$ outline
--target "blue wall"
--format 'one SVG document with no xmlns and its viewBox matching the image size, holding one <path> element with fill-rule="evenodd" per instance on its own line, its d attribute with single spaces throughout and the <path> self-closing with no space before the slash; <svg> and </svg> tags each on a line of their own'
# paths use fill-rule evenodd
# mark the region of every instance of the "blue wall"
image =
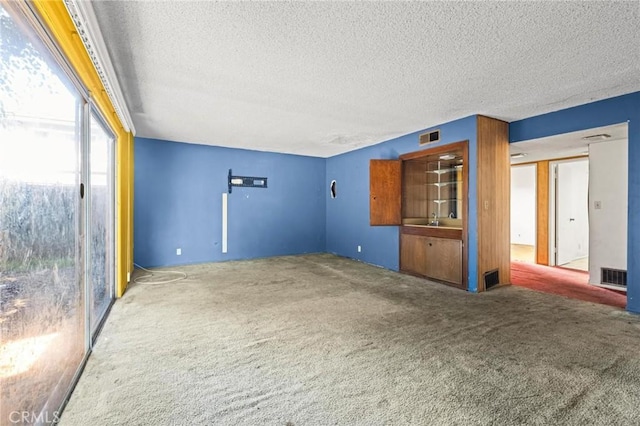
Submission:
<svg viewBox="0 0 640 426">
<path fill-rule="evenodd" d="M 399 270 L 399 226 L 369 226 L 369 159 L 397 159 L 399 155 L 423 149 L 419 144 L 419 134 L 425 131 L 420 131 L 372 146 L 332 157 L 327 159 L 326 188 L 333 179 L 337 181 L 337 198 L 331 199 L 327 192 L 326 236 L 327 240 L 326 247 L 328 252 L 356 259 L 393 270 Z M 469 291 L 477 291 L 477 187 L 472 183 L 477 181 L 476 171 L 477 157 L 476 137 L 477 119 L 475 115 L 438 126 L 441 131 L 442 142 L 428 146 L 431 147 L 467 140 L 469 141 L 469 223 L 469 278 Z M 357 252 L 357 245 L 362 246 L 362 252 Z"/>
<path fill-rule="evenodd" d="M 628 277 L 627 300 L 627 310 L 640 314 L 640 245 L 640 166 L 640 109 L 640 92 L 634 93 L 587 104 L 510 123 L 510 142 L 516 142 L 609 125 L 627 122 L 629 135 L 628 146 L 628 166 L 629 176 L 628 191 L 629 195 L 628 204 L 628 233 L 627 262 Z"/>
<path fill-rule="evenodd" d="M 139 138 L 135 138 L 134 261 L 141 266 L 163 266 L 325 251 L 325 159 L 309 157 L 206 146 Z M 221 253 L 221 194 L 227 191 L 227 174 L 230 167 L 235 175 L 268 177 L 268 189 L 234 187 L 228 199 L 228 254 Z M 175 255 L 177 247 L 182 248 L 182 256 Z"/>
</svg>

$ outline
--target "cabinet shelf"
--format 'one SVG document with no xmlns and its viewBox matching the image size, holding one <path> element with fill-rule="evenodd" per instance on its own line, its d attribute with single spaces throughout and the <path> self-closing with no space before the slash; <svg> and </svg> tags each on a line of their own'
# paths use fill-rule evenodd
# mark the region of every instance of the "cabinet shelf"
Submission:
<svg viewBox="0 0 640 426">
<path fill-rule="evenodd" d="M 443 219 L 457 221 L 456 226 L 462 227 L 462 222 L 466 195 L 464 181 L 465 176 L 463 172 L 466 166 L 463 162 L 463 152 L 461 147 L 457 147 L 444 155 L 439 153 L 427 154 L 419 158 L 403 161 L 403 191 L 402 198 L 403 208 L 402 212 L 403 218 L 425 218 L 417 224 L 427 224 L 436 217 L 439 223 Z"/>
<path fill-rule="evenodd" d="M 462 181 L 448 181 L 446 182 L 441 182 L 427 183 L 427 185 L 432 185 L 438 187 L 442 187 L 450 185 L 458 184 L 462 184 Z"/>
<path fill-rule="evenodd" d="M 455 166 L 451 168 L 442 169 L 428 170 L 425 172 L 439 175 L 447 173 L 461 171 L 463 168 L 462 164 L 458 166 Z"/>
</svg>

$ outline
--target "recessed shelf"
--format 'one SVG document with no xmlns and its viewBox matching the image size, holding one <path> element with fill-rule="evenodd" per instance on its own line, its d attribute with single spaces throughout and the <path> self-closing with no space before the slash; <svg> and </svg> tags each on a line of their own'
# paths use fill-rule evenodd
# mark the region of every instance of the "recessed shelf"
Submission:
<svg viewBox="0 0 640 426">
<path fill-rule="evenodd" d="M 462 181 L 449 181 L 447 182 L 443 182 L 427 183 L 427 185 L 431 185 L 435 186 L 440 187 L 446 186 L 454 184 L 462 184 Z"/>
<path fill-rule="evenodd" d="M 461 225 L 465 200 L 464 192 L 463 171 L 465 166 L 462 162 L 462 152 L 457 149 L 439 154 L 428 155 L 419 159 L 405 161 L 403 168 L 403 214 L 412 217 L 426 217 L 420 224 L 429 223 L 435 219 L 439 222 L 444 219 L 451 221 L 461 221 L 455 225 Z"/>
<path fill-rule="evenodd" d="M 443 169 L 427 170 L 426 173 L 431 173 L 441 175 L 446 173 L 455 172 L 462 170 L 463 166 L 459 165 L 461 166 L 455 166 L 452 168 Z"/>
</svg>

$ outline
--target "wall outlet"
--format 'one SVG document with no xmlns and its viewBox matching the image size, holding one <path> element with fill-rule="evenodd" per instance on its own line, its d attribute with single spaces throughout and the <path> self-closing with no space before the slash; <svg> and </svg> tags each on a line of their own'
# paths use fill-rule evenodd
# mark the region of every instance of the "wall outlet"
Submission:
<svg viewBox="0 0 640 426">
<path fill-rule="evenodd" d="M 594 208 L 596 209 L 600 209 L 602 208 L 602 204 L 601 201 L 594 201 Z"/>
<path fill-rule="evenodd" d="M 360 252 L 361 252 L 361 247 L 359 244 L 357 247 L 357 251 Z"/>
<path fill-rule="evenodd" d="M 127 272 L 126 278 L 126 282 L 129 283 L 131 278 L 131 276 L 130 272 Z"/>
<path fill-rule="evenodd" d="M 181 248 L 177 248 L 176 251 L 176 255 L 180 256 L 181 254 Z"/>
</svg>

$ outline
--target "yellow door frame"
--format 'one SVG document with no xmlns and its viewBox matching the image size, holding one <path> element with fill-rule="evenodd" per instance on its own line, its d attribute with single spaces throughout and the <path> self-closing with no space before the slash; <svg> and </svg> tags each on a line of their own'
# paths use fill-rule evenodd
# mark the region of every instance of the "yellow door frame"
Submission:
<svg viewBox="0 0 640 426">
<path fill-rule="evenodd" d="M 116 297 L 121 297 L 125 292 L 128 282 L 129 273 L 133 271 L 133 202 L 134 144 L 133 133 L 125 131 L 108 96 L 68 12 L 62 0 L 36 0 L 32 3 L 60 47 L 65 57 L 89 92 L 95 105 L 101 112 L 116 135 L 116 242 Z"/>
</svg>

